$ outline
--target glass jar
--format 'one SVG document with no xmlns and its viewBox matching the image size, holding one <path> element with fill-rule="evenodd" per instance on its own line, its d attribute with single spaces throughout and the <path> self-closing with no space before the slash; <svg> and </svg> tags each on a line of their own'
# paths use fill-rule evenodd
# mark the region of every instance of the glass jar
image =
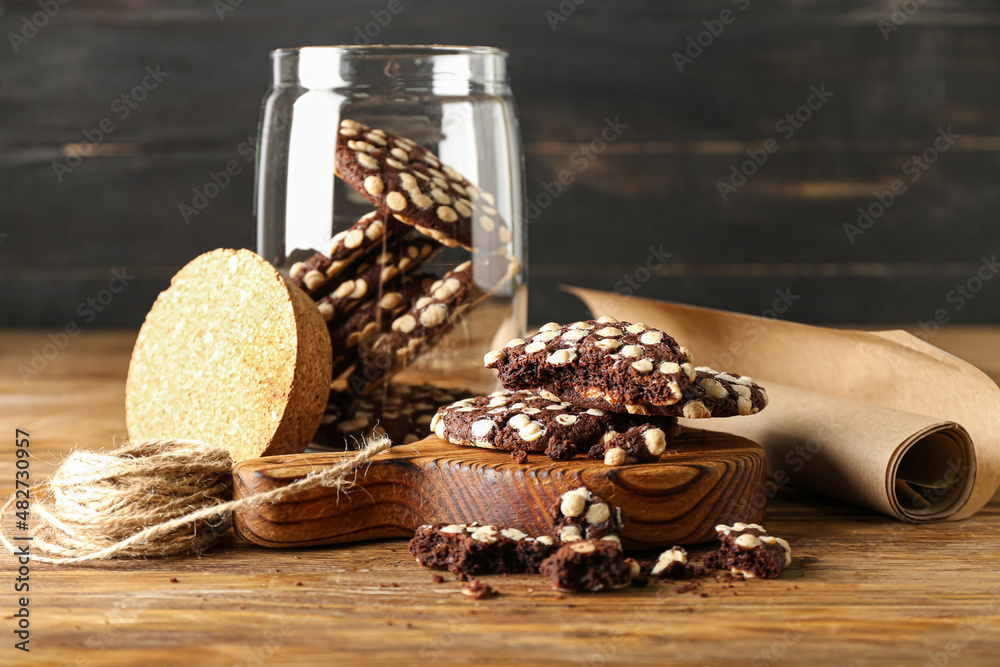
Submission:
<svg viewBox="0 0 1000 667">
<path fill-rule="evenodd" d="M 523 208 L 523 161 L 516 110 L 506 71 L 506 52 L 490 47 L 420 46 L 329 46 L 277 50 L 272 53 L 273 80 L 264 104 L 258 146 L 256 205 L 258 253 L 313 295 L 328 322 L 335 351 L 334 380 L 328 412 L 315 442 L 331 447 L 348 446 L 375 431 L 386 432 L 398 445 L 429 434 L 431 408 L 449 399 L 496 389 L 495 375 L 483 368 L 482 354 L 524 333 L 526 307 Z M 367 180 L 350 184 L 340 177 L 338 143 L 344 151 L 346 134 L 352 148 L 384 161 L 394 144 L 422 165 L 421 179 L 433 178 L 448 195 L 424 191 L 439 200 L 425 208 L 430 211 L 445 201 L 456 226 L 467 225 L 472 238 L 456 245 L 452 228 L 436 231 L 408 214 L 395 215 L 385 191 L 372 202 Z M 433 278 L 468 277 L 470 292 L 465 304 L 445 304 L 449 321 L 407 353 L 399 353 L 398 339 L 412 328 L 406 316 L 427 320 L 416 307 L 440 291 Z M 385 273 L 359 290 L 350 286 L 376 262 L 401 258 L 415 244 L 430 252 L 383 281 Z M 363 216 L 372 212 L 384 231 L 374 244 L 365 239 L 358 254 L 340 260 L 348 235 L 357 240 L 365 224 Z M 359 157 L 389 183 L 386 164 Z M 472 187 L 453 186 L 453 177 L 466 179 Z M 412 188 L 406 203 L 421 201 Z M 419 146 L 433 153 L 423 163 Z M 448 273 L 458 267 L 466 268 L 461 274 Z"/>
</svg>

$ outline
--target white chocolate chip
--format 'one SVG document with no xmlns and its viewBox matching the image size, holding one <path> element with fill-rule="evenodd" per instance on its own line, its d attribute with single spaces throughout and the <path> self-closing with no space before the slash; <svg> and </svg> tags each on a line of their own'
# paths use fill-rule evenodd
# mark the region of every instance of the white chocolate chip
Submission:
<svg viewBox="0 0 1000 667">
<path fill-rule="evenodd" d="M 676 363 L 668 362 L 662 362 L 659 367 L 659 372 L 663 374 L 675 374 L 681 371 L 680 365 Z"/>
<path fill-rule="evenodd" d="M 505 528 L 500 531 L 501 535 L 505 537 L 514 541 L 520 541 L 526 538 L 527 534 L 517 529 L 509 528 Z"/>
<path fill-rule="evenodd" d="M 385 200 L 386 204 L 391 210 L 398 211 L 404 210 L 407 206 L 407 202 L 405 196 L 399 192 L 393 191 L 388 194 Z"/>
<path fill-rule="evenodd" d="M 603 410 L 598 409 L 594 408 L 589 408 L 591 409 L 586 410 L 586 414 L 594 416 L 602 416 L 606 414 Z"/>
<path fill-rule="evenodd" d="M 423 326 L 428 327 L 434 327 L 443 323 L 447 317 L 447 308 L 442 304 L 432 304 L 423 311 L 420 316 L 420 321 Z"/>
<path fill-rule="evenodd" d="M 685 363 L 680 365 L 681 370 L 686 374 L 690 382 L 695 382 L 696 378 L 696 371 L 690 363 Z"/>
<path fill-rule="evenodd" d="M 307 288 L 310 289 L 317 287 L 325 281 L 326 277 L 323 273 L 315 270 L 310 270 L 304 277 L 303 281 Z"/>
<path fill-rule="evenodd" d="M 651 345 L 660 343 L 663 338 L 662 332 L 653 330 L 651 331 L 647 331 L 640 336 L 640 341 L 642 344 Z"/>
<path fill-rule="evenodd" d="M 574 415 L 566 414 L 561 414 L 556 417 L 556 421 L 560 424 L 565 426 L 569 426 L 574 424 L 578 421 L 578 417 Z"/>
<path fill-rule="evenodd" d="M 436 212 L 438 218 L 444 222 L 455 222 L 458 218 L 457 214 L 454 209 L 448 206 L 439 206 Z"/>
<path fill-rule="evenodd" d="M 626 332 L 633 334 L 640 333 L 644 331 L 648 328 L 644 323 L 635 323 L 626 327 Z"/>
<path fill-rule="evenodd" d="M 592 525 L 603 523 L 610 519 L 611 513 L 607 504 L 603 503 L 594 503 L 587 511 L 585 517 L 588 523 Z"/>
<path fill-rule="evenodd" d="M 505 344 L 504 348 L 518 347 L 525 344 L 525 340 L 520 338 L 512 339 Z"/>
<path fill-rule="evenodd" d="M 533 442 L 541 438 L 544 434 L 544 428 L 538 422 L 532 422 L 518 431 L 518 436 L 523 440 L 529 442 Z"/>
<path fill-rule="evenodd" d="M 712 379 L 706 378 L 699 383 L 701 387 L 710 398 L 719 399 L 726 398 L 728 394 L 727 390 L 718 382 Z"/>
<path fill-rule="evenodd" d="M 448 534 L 460 534 L 466 532 L 466 526 L 463 524 L 450 524 L 452 525 L 445 526 L 440 529 L 440 532 Z"/>
<path fill-rule="evenodd" d="M 571 329 L 588 330 L 593 329 L 593 325 L 586 322 L 576 322 L 568 326 Z"/>
<path fill-rule="evenodd" d="M 606 338 L 615 337 L 619 337 L 623 335 L 622 331 L 616 327 L 605 327 L 597 331 L 598 335 Z"/>
<path fill-rule="evenodd" d="M 411 333 L 416 327 L 417 323 L 415 318 L 411 314 L 406 314 L 393 322 L 392 329 L 404 333 Z"/>
<path fill-rule="evenodd" d="M 561 542 L 574 542 L 582 539 L 582 534 L 580 528 L 573 525 L 565 526 L 560 530 L 559 537 Z"/>
<path fill-rule="evenodd" d="M 531 422 L 530 417 L 524 414 L 518 414 L 508 419 L 508 424 L 509 424 L 516 429 L 520 430 L 526 426 Z"/>
<path fill-rule="evenodd" d="M 488 526 L 483 526 L 475 530 L 472 534 L 472 538 L 477 541 L 491 544 L 496 542 L 498 532 L 495 526 L 487 525 Z"/>
<path fill-rule="evenodd" d="M 652 371 L 654 367 L 652 362 L 648 359 L 642 359 L 632 363 L 631 366 L 639 372 L 644 373 L 648 373 Z"/>
<path fill-rule="evenodd" d="M 544 350 L 546 347 L 544 343 L 540 342 L 532 342 L 525 346 L 524 351 L 526 354 L 530 354 Z"/>
<path fill-rule="evenodd" d="M 504 358 L 505 358 L 505 354 L 500 350 L 492 350 L 484 355 L 484 366 L 488 366 Z"/>
<path fill-rule="evenodd" d="M 649 452 L 654 456 L 659 456 L 665 451 L 666 439 L 665 434 L 660 428 L 654 428 L 646 431 L 644 435 L 644 442 Z"/>
<path fill-rule="evenodd" d="M 607 338 L 598 341 L 594 344 L 598 347 L 607 350 L 613 350 L 618 348 L 622 346 L 621 342 L 615 339 L 611 338 Z"/>
<path fill-rule="evenodd" d="M 749 533 L 745 533 L 735 538 L 734 545 L 742 549 L 747 550 L 755 548 L 762 544 L 761 540 L 755 535 Z"/>
<path fill-rule="evenodd" d="M 450 278 L 445 281 L 443 285 L 434 290 L 433 294 L 435 299 L 444 300 L 454 295 L 461 288 L 461 282 L 454 278 Z"/>
<path fill-rule="evenodd" d="M 384 190 L 384 184 L 381 178 L 376 175 L 370 175 L 365 178 L 364 185 L 366 191 L 374 195 L 380 195 Z"/>
<path fill-rule="evenodd" d="M 633 345 L 625 345 L 621 350 L 620 354 L 627 358 L 636 358 L 640 357 L 644 354 L 645 350 L 641 346 Z"/>
<path fill-rule="evenodd" d="M 582 541 L 575 541 L 569 545 L 571 549 L 578 553 L 584 554 L 591 553 L 595 551 L 594 545 L 588 542 Z"/>
<path fill-rule="evenodd" d="M 380 135 L 374 132 L 369 132 L 364 135 L 366 139 L 373 144 L 380 146 L 386 146 L 387 144 L 384 138 Z"/>
<path fill-rule="evenodd" d="M 330 321 L 334 314 L 334 309 L 331 303 L 324 302 L 318 304 L 318 309 L 320 313 L 326 321 Z"/>
<path fill-rule="evenodd" d="M 580 515 L 585 511 L 588 494 L 587 490 L 581 487 L 563 494 L 560 505 L 560 511 L 563 516 L 570 517 L 575 517 Z"/>
<path fill-rule="evenodd" d="M 563 334 L 562 337 L 565 340 L 569 342 L 575 342 L 580 340 L 588 335 L 587 333 L 581 330 L 570 330 Z"/>
<path fill-rule="evenodd" d="M 532 337 L 532 341 L 548 342 L 559 336 L 558 332 L 552 331 L 544 331 Z"/>
<path fill-rule="evenodd" d="M 471 427 L 471 433 L 476 438 L 483 438 L 490 433 L 494 425 L 493 421 L 487 419 L 485 420 L 479 420 L 473 423 Z"/>
<path fill-rule="evenodd" d="M 703 402 L 696 400 L 687 403 L 683 406 L 682 415 L 686 418 L 692 419 L 709 418 L 712 416 L 710 411 Z"/>
<path fill-rule="evenodd" d="M 398 160 L 405 162 L 409 162 L 409 155 L 404 149 L 399 147 L 394 147 L 396 148 L 391 149 L 390 154 Z"/>
<path fill-rule="evenodd" d="M 604 464 L 611 466 L 618 466 L 624 464 L 627 456 L 625 448 L 612 448 L 607 451 L 604 458 Z"/>
<path fill-rule="evenodd" d="M 752 414 L 753 410 L 752 404 L 750 400 L 744 397 L 740 397 L 737 401 L 737 410 L 740 415 L 747 415 Z"/>
<path fill-rule="evenodd" d="M 433 202 L 431 198 L 418 191 L 411 193 L 411 198 L 416 206 L 422 209 L 426 209 L 433 205 Z"/>
<path fill-rule="evenodd" d="M 577 358 L 577 354 L 575 350 L 571 349 L 558 349 L 547 357 L 547 362 L 554 365 L 562 365 L 571 362 Z"/>
<path fill-rule="evenodd" d="M 620 321 L 614 317 L 608 316 L 603 316 L 599 318 L 598 317 L 597 322 L 602 323 L 616 323 Z"/>
<path fill-rule="evenodd" d="M 547 535 L 537 537 L 537 542 L 549 546 L 554 545 L 554 541 L 552 537 Z"/>
</svg>

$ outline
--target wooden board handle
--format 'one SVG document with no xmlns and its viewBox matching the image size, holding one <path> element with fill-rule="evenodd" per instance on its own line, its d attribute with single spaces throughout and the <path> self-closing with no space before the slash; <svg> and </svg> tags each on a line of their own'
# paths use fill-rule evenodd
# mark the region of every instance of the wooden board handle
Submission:
<svg viewBox="0 0 1000 667">
<path fill-rule="evenodd" d="M 356 485 L 348 493 L 325 489 L 309 491 L 282 502 L 237 511 L 233 522 L 238 535 L 251 543 L 272 547 L 322 545 L 392 537 L 410 537 L 418 526 L 441 521 L 467 523 L 475 521 L 519 529 L 532 536 L 551 531 L 551 509 L 564 492 L 583 485 L 622 511 L 624 526 L 622 538 L 626 548 L 659 548 L 714 539 L 715 524 L 760 521 L 764 513 L 765 456 L 759 445 L 737 436 L 686 429 L 669 447 L 659 462 L 615 467 L 585 458 L 555 463 L 542 455 L 530 455 L 526 464 L 518 464 L 503 452 L 454 446 L 433 436 L 412 445 L 400 446 L 382 454 L 357 473 Z M 353 454 L 335 452 L 268 457 L 240 462 L 234 469 L 234 496 L 240 498 L 289 484 L 320 467 L 337 464 Z"/>
</svg>

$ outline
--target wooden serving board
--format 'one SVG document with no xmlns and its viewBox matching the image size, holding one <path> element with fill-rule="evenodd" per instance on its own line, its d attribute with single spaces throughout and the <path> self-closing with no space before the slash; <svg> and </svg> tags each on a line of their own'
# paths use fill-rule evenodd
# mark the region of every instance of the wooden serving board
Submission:
<svg viewBox="0 0 1000 667">
<path fill-rule="evenodd" d="M 526 464 L 517 464 L 507 453 L 452 445 L 433 436 L 412 445 L 398 446 L 380 455 L 357 473 L 356 486 L 347 494 L 321 488 L 280 503 L 237 511 L 233 519 L 237 535 L 252 543 L 270 547 L 321 545 L 391 537 L 410 537 L 418 526 L 433 522 L 480 523 L 520 529 L 532 536 L 551 531 L 551 509 L 563 493 L 582 485 L 621 510 L 624 524 L 623 543 L 628 548 L 659 548 L 714 539 L 716 524 L 761 521 L 764 513 L 765 456 L 761 446 L 738 436 L 687 429 L 669 445 L 660 462 L 614 467 L 584 457 L 557 463 L 542 455 L 530 455 Z M 234 468 L 234 497 L 241 498 L 295 482 L 315 469 L 340 462 L 353 454 L 335 452 L 275 456 L 243 461 Z"/>
</svg>

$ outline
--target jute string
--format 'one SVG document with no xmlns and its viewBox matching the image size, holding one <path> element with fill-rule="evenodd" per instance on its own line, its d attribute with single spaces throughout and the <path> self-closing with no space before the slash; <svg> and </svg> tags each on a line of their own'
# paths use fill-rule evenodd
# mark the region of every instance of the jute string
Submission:
<svg viewBox="0 0 1000 667">
<path fill-rule="evenodd" d="M 215 543 L 231 525 L 233 511 L 257 504 L 279 502 L 297 493 L 323 487 L 346 491 L 354 482 L 350 474 L 392 445 L 386 437 L 374 439 L 355 456 L 339 464 L 315 471 L 292 484 L 236 500 L 232 499 L 232 459 L 224 447 L 198 441 L 170 439 L 129 443 L 109 452 L 79 450 L 69 455 L 46 482 L 31 488 L 30 513 L 31 537 L 29 554 L 32 560 L 61 565 L 121 557 L 158 557 L 203 551 Z M 8 538 L 6 516 L 19 500 L 15 493 L 0 510 L 0 539 L 11 552 L 19 552 Z M 38 555 L 39 550 L 52 556 Z"/>
</svg>

